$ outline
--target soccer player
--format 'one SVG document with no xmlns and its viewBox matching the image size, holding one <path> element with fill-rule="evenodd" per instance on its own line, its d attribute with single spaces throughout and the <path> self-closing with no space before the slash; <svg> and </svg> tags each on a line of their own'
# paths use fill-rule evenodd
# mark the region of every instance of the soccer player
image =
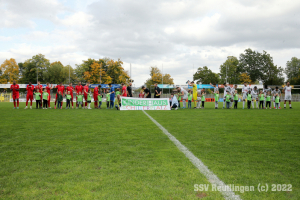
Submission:
<svg viewBox="0 0 300 200">
<path fill-rule="evenodd" d="M 179 108 L 177 108 L 178 106 L 178 101 L 175 95 L 174 94 L 173 92 L 171 95 L 172 102 L 171 105 L 171 111 L 173 107 L 175 111 L 176 110 Z"/>
<path fill-rule="evenodd" d="M 124 83 L 121 84 L 122 91 L 122 95 L 121 96 L 123 97 L 127 97 L 127 89 Z"/>
<path fill-rule="evenodd" d="M 56 109 L 56 104 L 58 100 L 57 101 L 58 97 L 58 93 L 59 94 L 63 96 L 65 88 L 64 87 L 62 84 L 62 81 L 60 84 L 56 86 L 57 90 L 57 92 L 55 100 L 55 105 L 54 109 Z M 58 108 L 62 108 L 63 104 L 63 100 L 61 100 L 60 105 L 58 103 Z"/>
<path fill-rule="evenodd" d="M 155 86 L 154 89 L 154 98 L 160 98 L 161 96 L 161 90 L 158 86 L 156 82 L 154 85 Z"/>
<path fill-rule="evenodd" d="M 190 82 L 188 80 L 188 85 L 193 87 L 193 97 L 194 105 L 194 109 L 196 109 L 197 99 L 197 84 L 193 82 L 195 81 Z"/>
<path fill-rule="evenodd" d="M 279 94 L 275 94 L 275 109 L 279 109 L 280 99 L 280 98 Z"/>
<path fill-rule="evenodd" d="M 206 92 L 204 91 L 203 91 L 201 96 L 202 108 L 203 109 L 204 109 L 205 97 Z"/>
<path fill-rule="evenodd" d="M 103 96 L 102 93 L 100 94 L 98 94 L 98 100 L 99 104 L 98 108 L 101 109 L 102 101 Z M 101 87 L 100 84 L 99 86 Z"/>
<path fill-rule="evenodd" d="M 81 82 L 78 82 L 78 85 L 75 86 L 76 95 L 80 94 L 79 93 L 79 91 L 82 95 L 83 91 L 83 85 L 82 87 Z M 76 105 L 77 107 L 79 106 L 77 105 Z M 75 97 L 77 98 L 77 96 Z M 76 100 L 77 103 L 77 99 Z"/>
<path fill-rule="evenodd" d="M 275 105 L 276 101 L 275 103 L 276 93 L 278 97 L 279 95 L 279 102 L 280 100 L 281 92 L 278 87 L 277 85 L 275 89 L 275 90 L 272 91 L 273 100 L 272 98 L 274 106 L 274 110 L 275 109 Z M 280 106 L 279 104 L 279 108 L 280 110 Z"/>
<path fill-rule="evenodd" d="M 73 93 L 74 89 L 71 82 L 70 84 L 69 82 L 69 85 L 66 89 L 67 94 L 71 95 L 71 97 L 70 101 L 72 105 L 72 110 L 73 108 Z M 69 107 L 70 109 L 70 104 Z"/>
<path fill-rule="evenodd" d="M 224 108 L 225 105 L 225 99 L 228 92 L 229 92 L 230 95 L 231 91 L 231 87 L 226 83 L 224 83 L 224 93 L 223 97 L 224 95 L 223 100 L 223 110 L 225 107 Z"/>
<path fill-rule="evenodd" d="M 235 84 L 231 89 L 230 93 L 231 95 L 230 109 L 232 107 L 234 99 L 233 101 L 234 98 L 233 98 L 235 94 L 235 91 L 237 91 L 237 85 Z"/>
<path fill-rule="evenodd" d="M 185 89 L 181 87 L 177 87 L 178 95 L 180 95 L 182 97 L 183 107 L 184 108 L 186 108 L 186 101 L 188 97 L 188 93 Z"/>
<path fill-rule="evenodd" d="M 188 93 L 188 108 L 191 108 L 192 97 L 193 97 L 191 93 L 191 90 L 189 90 Z"/>
<path fill-rule="evenodd" d="M 16 109 L 16 100 L 17 102 L 17 109 L 19 109 L 19 85 L 15 83 L 17 82 L 14 80 L 12 85 L 11 85 L 10 89 L 13 93 L 12 97 L 13 95 L 14 108 L 12 109 Z"/>
<path fill-rule="evenodd" d="M 115 108 L 118 110 L 120 110 L 121 104 L 121 96 L 119 95 L 117 95 Z"/>
<path fill-rule="evenodd" d="M 259 109 L 264 109 L 264 95 L 262 90 L 260 90 L 259 99 L 260 100 Z"/>
<path fill-rule="evenodd" d="M 40 93 L 41 92 L 43 91 L 43 87 L 40 83 L 40 81 L 38 81 L 36 87 L 35 85 L 35 90 L 36 92 L 38 88 Z"/>
<path fill-rule="evenodd" d="M 88 81 L 84 87 L 83 86 L 84 93 L 85 105 L 85 109 L 87 109 L 87 100 L 89 88 L 89 83 Z"/>
<path fill-rule="evenodd" d="M 81 92 L 80 92 L 75 96 L 77 97 L 76 100 L 76 109 L 80 108 L 79 107 L 80 104 L 82 109 L 83 109 L 83 96 Z"/>
<path fill-rule="evenodd" d="M 72 99 L 72 97 L 70 91 L 68 91 L 66 95 L 66 109 L 70 109 L 70 103 Z M 73 107 L 72 106 L 72 108 L 73 108 Z"/>
<path fill-rule="evenodd" d="M 243 104 L 243 110 L 245 105 L 245 101 L 247 98 L 247 94 L 250 89 L 249 85 L 248 87 L 247 84 L 248 83 L 244 82 L 244 85 L 242 89 L 243 97 L 242 96 Z"/>
<path fill-rule="evenodd" d="M 30 109 L 32 109 L 32 103 L 33 97 L 34 87 L 30 81 L 26 88 L 27 92 L 26 101 L 26 105 L 25 109 L 27 109 L 29 99 L 30 101 Z"/>
<path fill-rule="evenodd" d="M 255 87 L 254 85 L 254 87 L 251 92 L 252 98 L 252 106 L 254 110 L 254 102 L 256 99 L 256 107 L 258 110 L 258 92 L 259 92 L 256 85 Z"/>
<path fill-rule="evenodd" d="M 41 108 L 42 108 L 41 99 L 42 96 L 38 88 L 37 88 L 35 93 L 33 94 L 35 94 L 36 104 L 36 109 Z"/>
<path fill-rule="evenodd" d="M 216 83 L 211 84 L 210 82 L 210 84 L 213 88 L 214 86 L 214 93 L 217 93 L 215 92 L 220 90 L 219 89 L 217 85 L 216 87 Z"/>
<path fill-rule="evenodd" d="M 48 104 L 48 108 L 52 108 L 50 106 L 51 95 L 50 94 L 51 89 L 53 89 L 52 85 L 51 83 L 51 87 L 49 83 L 48 82 L 46 88 L 48 95 L 49 93 L 48 97 L 48 101 L 47 99 Z"/>
<path fill-rule="evenodd" d="M 238 103 L 238 94 L 236 89 L 234 96 L 234 109 L 237 109 Z"/>
<path fill-rule="evenodd" d="M 251 92 L 249 89 L 247 96 L 247 108 L 250 109 L 251 108 L 251 104 L 252 98 Z"/>
<path fill-rule="evenodd" d="M 267 92 L 266 103 L 266 110 L 268 107 L 268 105 L 270 110 L 271 108 L 271 96 L 270 92 L 271 91 Z"/>
<path fill-rule="evenodd" d="M 106 94 L 106 101 L 107 109 L 110 109 L 110 96 L 109 89 L 107 89 Z"/>
<path fill-rule="evenodd" d="M 43 102 L 43 109 L 47 109 L 48 105 L 49 93 L 48 93 L 46 88 L 45 87 L 43 94 L 42 92 Z"/>
<path fill-rule="evenodd" d="M 102 85 L 98 85 L 98 86 L 94 88 L 94 93 L 93 91 L 94 99 L 94 108 L 97 109 L 98 107 L 98 97 L 101 86 Z M 100 102 L 99 103 L 100 105 Z"/>
<path fill-rule="evenodd" d="M 91 91 L 92 90 L 88 89 L 87 96 L 87 101 L 88 105 L 87 109 L 93 109 L 90 107 L 92 96 Z"/>
<path fill-rule="evenodd" d="M 264 106 L 267 106 L 266 105 L 266 103 L 267 93 L 272 91 L 270 87 L 269 89 L 267 85 L 266 84 L 263 90 L 264 95 L 265 99 L 264 100 Z M 265 107 L 265 108 L 266 108 L 266 107 Z"/>
<path fill-rule="evenodd" d="M 219 93 L 219 92 L 217 89 L 214 93 L 213 91 L 214 95 L 215 101 L 215 109 L 218 109 Z"/>
<path fill-rule="evenodd" d="M 109 84 L 110 90 L 110 108 L 113 108 L 114 106 L 115 94 L 115 90 L 111 83 Z"/>
<path fill-rule="evenodd" d="M 201 108 L 201 94 L 200 93 L 196 94 L 198 95 L 197 98 L 197 104 L 196 108 Z"/>
<path fill-rule="evenodd" d="M 230 107 L 231 96 L 229 91 L 227 91 L 227 93 L 225 97 L 226 104 L 226 108 L 229 109 Z"/>
<path fill-rule="evenodd" d="M 292 87 L 290 85 L 289 81 L 285 84 L 287 84 L 283 89 L 283 93 L 285 93 L 284 106 L 285 109 L 286 107 L 286 101 L 289 101 L 289 105 L 290 109 L 292 109 L 291 100 L 292 99 L 291 94 Z"/>
</svg>

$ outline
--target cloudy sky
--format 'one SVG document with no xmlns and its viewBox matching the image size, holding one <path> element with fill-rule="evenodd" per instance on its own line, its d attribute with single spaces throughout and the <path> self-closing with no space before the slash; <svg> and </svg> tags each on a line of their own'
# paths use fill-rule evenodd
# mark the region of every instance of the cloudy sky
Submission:
<svg viewBox="0 0 300 200">
<path fill-rule="evenodd" d="M 214 72 L 219 72 L 219 66 L 226 60 L 227 56 L 239 56 L 247 47 L 259 52 L 265 50 L 273 56 L 275 65 L 285 67 L 287 61 L 294 56 L 299 57 L 300 51 L 300 1 L 290 0 L 254 0 L 250 1 L 230 0 L 154 0 L 148 1 L 136 0 L 16 0 L 0 0 L 0 63 L 9 58 L 15 58 L 17 62 L 23 62 L 34 55 L 42 52 L 51 62 L 60 61 L 65 65 L 70 64 L 74 67 L 85 59 L 109 57 L 115 60 L 119 58 L 124 62 L 124 69 L 129 70 L 130 62 L 132 66 L 132 77 L 135 81 L 136 86 L 142 85 L 149 76 L 149 66 L 163 67 L 163 72 L 171 74 L 174 79 L 175 84 L 184 84 L 188 79 L 192 79 L 192 74 L 198 67 L 207 66 Z"/>
</svg>

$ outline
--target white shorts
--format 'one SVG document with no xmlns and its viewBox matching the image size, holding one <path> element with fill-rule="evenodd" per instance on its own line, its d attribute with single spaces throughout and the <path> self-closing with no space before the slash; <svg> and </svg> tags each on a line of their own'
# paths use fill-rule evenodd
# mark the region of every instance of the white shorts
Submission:
<svg viewBox="0 0 300 200">
<path fill-rule="evenodd" d="M 243 93 L 243 95 L 242 100 L 248 99 L 247 98 L 247 93 Z"/>
<path fill-rule="evenodd" d="M 291 95 L 285 95 L 285 100 L 289 101 L 293 100 L 291 98 Z"/>
<path fill-rule="evenodd" d="M 254 98 L 255 100 L 259 97 L 257 95 L 253 95 L 252 97 L 252 101 Z"/>
</svg>

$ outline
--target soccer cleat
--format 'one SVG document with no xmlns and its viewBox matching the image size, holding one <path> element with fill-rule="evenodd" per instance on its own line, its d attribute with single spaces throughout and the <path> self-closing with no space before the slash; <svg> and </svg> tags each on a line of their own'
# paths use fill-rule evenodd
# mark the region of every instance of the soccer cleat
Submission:
<svg viewBox="0 0 300 200">
<path fill-rule="evenodd" d="M 278 108 L 281 109 L 281 107 Z"/>
<path fill-rule="evenodd" d="M 78 107 L 75 108 L 78 109 Z"/>
<path fill-rule="evenodd" d="M 275 110 L 275 107 L 274 108 Z"/>
<path fill-rule="evenodd" d="M 175 108 L 175 110 L 178 110 L 178 108 Z"/>
<path fill-rule="evenodd" d="M 19 109 L 19 107 L 16 108 Z"/>
<path fill-rule="evenodd" d="M 26 107 L 23 109 L 27 109 L 27 105 Z"/>
<path fill-rule="evenodd" d="M 73 105 L 72 108 L 73 110 Z"/>
<path fill-rule="evenodd" d="M 93 109 L 91 108 L 86 108 L 89 109 Z"/>
<path fill-rule="evenodd" d="M 12 108 L 15 109 L 16 109 L 16 107 Z"/>
<path fill-rule="evenodd" d="M 51 107 L 48 108 L 51 109 Z"/>
<path fill-rule="evenodd" d="M 30 106 L 30 109 L 32 109 L 32 106 Z"/>
<path fill-rule="evenodd" d="M 56 109 L 56 106 L 53 108 Z"/>
<path fill-rule="evenodd" d="M 289 108 L 292 109 L 292 107 Z"/>
<path fill-rule="evenodd" d="M 46 107 L 45 109 L 47 109 Z"/>
<path fill-rule="evenodd" d="M 286 109 L 286 107 L 283 108 Z"/>
</svg>

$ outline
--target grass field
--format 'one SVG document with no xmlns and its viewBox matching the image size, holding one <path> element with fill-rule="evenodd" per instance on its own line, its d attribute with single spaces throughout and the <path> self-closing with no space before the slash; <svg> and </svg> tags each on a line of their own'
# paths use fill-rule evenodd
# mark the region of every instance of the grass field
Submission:
<svg viewBox="0 0 300 200">
<path fill-rule="evenodd" d="M 20 110 L 12 110 L 13 103 L 0 103 L 1 118 L 0 127 L 0 199 L 224 199 L 219 191 L 194 191 L 194 184 L 208 184 L 210 183 L 161 130 L 141 111 L 121 111 L 104 109 L 100 110 L 56 110 L 52 109 L 44 110 L 24 110 L 25 104 L 20 102 Z M 150 115 L 182 143 L 227 185 L 232 184 L 240 186 L 255 186 L 255 191 L 242 193 L 238 191 L 234 192 L 243 199 L 300 199 L 300 127 L 299 123 L 300 111 L 300 103 L 293 103 L 293 109 L 270 110 L 244 109 L 233 110 L 221 109 L 215 110 L 213 103 L 206 103 L 204 110 L 189 109 L 173 111 L 146 111 Z M 273 184 L 292 184 L 292 191 L 270 191 Z M 268 184 L 269 188 L 268 192 L 259 192 L 257 188 L 258 184 Z"/>
</svg>

